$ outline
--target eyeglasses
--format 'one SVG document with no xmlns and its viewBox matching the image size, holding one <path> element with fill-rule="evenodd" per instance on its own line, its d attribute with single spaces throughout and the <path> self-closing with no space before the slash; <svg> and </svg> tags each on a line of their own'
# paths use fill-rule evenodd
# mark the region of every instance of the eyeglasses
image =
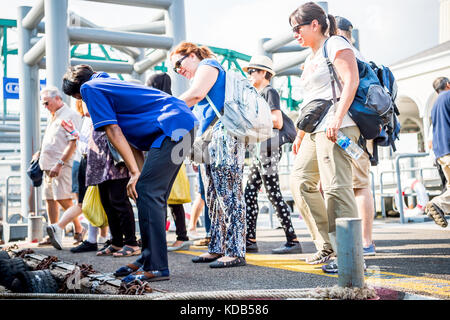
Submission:
<svg viewBox="0 0 450 320">
<path fill-rule="evenodd" d="M 293 27 L 292 30 L 293 33 L 297 33 L 298 35 L 300 28 L 300 27 L 311 24 L 311 22 L 305 22 L 300 24 L 299 24 Z"/>
<path fill-rule="evenodd" d="M 260 71 L 260 70 L 252 68 L 253 69 L 248 69 L 247 72 L 250 76 L 252 73 Z"/>
<path fill-rule="evenodd" d="M 49 102 L 47 101 L 42 103 L 44 106 L 48 106 Z"/>
<path fill-rule="evenodd" d="M 176 62 L 173 69 L 175 73 L 178 73 L 178 71 L 181 67 L 181 64 L 183 60 L 189 56 L 190 55 L 185 55 L 187 56 L 184 56 L 177 61 Z"/>
</svg>

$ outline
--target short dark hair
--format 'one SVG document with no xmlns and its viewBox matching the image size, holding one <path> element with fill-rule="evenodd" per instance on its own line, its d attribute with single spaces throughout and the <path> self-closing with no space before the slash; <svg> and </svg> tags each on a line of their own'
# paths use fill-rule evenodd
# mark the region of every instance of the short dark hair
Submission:
<svg viewBox="0 0 450 320">
<path fill-rule="evenodd" d="M 81 85 L 90 80 L 91 76 L 95 73 L 92 67 L 88 65 L 82 64 L 78 65 L 69 67 L 63 78 L 62 91 L 67 95 L 72 96 L 76 94 L 80 94 Z"/>
<path fill-rule="evenodd" d="M 446 77 L 438 77 L 438 78 L 434 80 L 433 85 L 434 90 L 438 93 L 438 94 L 446 89 L 447 85 L 448 84 L 450 83 L 449 79 Z"/>
<path fill-rule="evenodd" d="M 265 75 L 265 79 L 269 81 L 271 80 L 272 76 L 272 74 L 270 72 L 266 71 L 264 72 L 266 72 Z"/>
</svg>

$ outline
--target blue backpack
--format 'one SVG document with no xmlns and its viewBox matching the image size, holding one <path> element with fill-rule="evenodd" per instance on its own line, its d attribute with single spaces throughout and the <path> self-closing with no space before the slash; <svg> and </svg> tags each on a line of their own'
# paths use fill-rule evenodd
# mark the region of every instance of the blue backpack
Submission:
<svg viewBox="0 0 450 320">
<path fill-rule="evenodd" d="M 398 110 L 395 104 L 396 87 L 395 80 L 390 70 L 386 67 L 374 69 L 375 64 L 372 65 L 356 58 L 359 75 L 359 85 L 356 92 L 355 97 L 348 111 L 349 115 L 359 128 L 361 133 L 359 143 L 369 155 L 372 165 L 378 164 L 378 155 L 376 151 L 376 145 L 391 145 L 395 149 L 394 140 L 397 139 L 400 128 L 397 116 Z M 333 99 L 337 102 L 334 85 L 335 81 L 341 92 L 342 88 L 333 65 L 329 59 L 326 47 L 328 39 L 324 43 L 323 50 L 323 54 L 327 62 L 331 78 L 333 94 Z M 367 150 L 365 141 L 374 139 L 374 155 L 370 154 Z M 348 42 L 347 38 L 343 37 L 342 38 Z"/>
<path fill-rule="evenodd" d="M 401 127 L 398 117 L 400 114 L 395 102 L 397 95 L 397 86 L 395 78 L 391 71 L 388 67 L 381 65 L 376 65 L 372 60 L 369 64 L 376 74 L 380 82 L 380 83 L 391 98 L 393 105 L 393 112 L 391 117 L 387 123 L 382 127 L 382 131 L 378 137 L 374 139 L 374 148 L 373 155 L 369 154 L 372 165 L 378 165 L 378 153 L 377 146 L 387 147 L 391 147 L 394 152 L 396 151 L 395 140 L 398 140 Z"/>
</svg>

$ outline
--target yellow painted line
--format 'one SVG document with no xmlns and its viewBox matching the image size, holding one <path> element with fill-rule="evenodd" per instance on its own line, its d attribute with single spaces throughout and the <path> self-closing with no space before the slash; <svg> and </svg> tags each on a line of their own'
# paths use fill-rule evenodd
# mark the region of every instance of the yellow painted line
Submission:
<svg viewBox="0 0 450 320">
<path fill-rule="evenodd" d="M 413 291 L 424 292 L 433 295 L 437 295 L 450 298 L 450 281 L 446 280 L 426 277 L 419 277 L 381 271 L 371 266 L 365 271 L 365 282 L 373 286 L 386 287 L 394 289 L 400 289 L 408 291 Z M 337 278 L 337 275 L 324 273 L 321 269 L 322 264 L 318 265 L 310 265 L 298 259 L 293 259 L 288 256 L 281 256 L 257 254 L 246 254 L 246 260 L 247 264 L 265 267 L 281 269 L 291 271 L 318 275 Z M 206 252 L 204 251 L 175 251 L 180 253 L 198 256 Z"/>
</svg>

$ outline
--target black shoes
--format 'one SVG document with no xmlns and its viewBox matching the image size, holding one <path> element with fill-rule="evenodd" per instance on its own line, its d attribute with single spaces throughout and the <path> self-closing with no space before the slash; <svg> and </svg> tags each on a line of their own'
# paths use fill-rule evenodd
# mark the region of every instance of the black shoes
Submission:
<svg viewBox="0 0 450 320">
<path fill-rule="evenodd" d="M 258 252 L 258 247 L 257 243 L 249 240 L 246 240 L 246 252 Z"/>
<path fill-rule="evenodd" d="M 78 246 L 70 249 L 71 252 L 73 253 L 77 253 L 93 251 L 98 251 L 98 248 L 97 243 L 91 243 L 86 240 L 85 240 Z"/>
</svg>

